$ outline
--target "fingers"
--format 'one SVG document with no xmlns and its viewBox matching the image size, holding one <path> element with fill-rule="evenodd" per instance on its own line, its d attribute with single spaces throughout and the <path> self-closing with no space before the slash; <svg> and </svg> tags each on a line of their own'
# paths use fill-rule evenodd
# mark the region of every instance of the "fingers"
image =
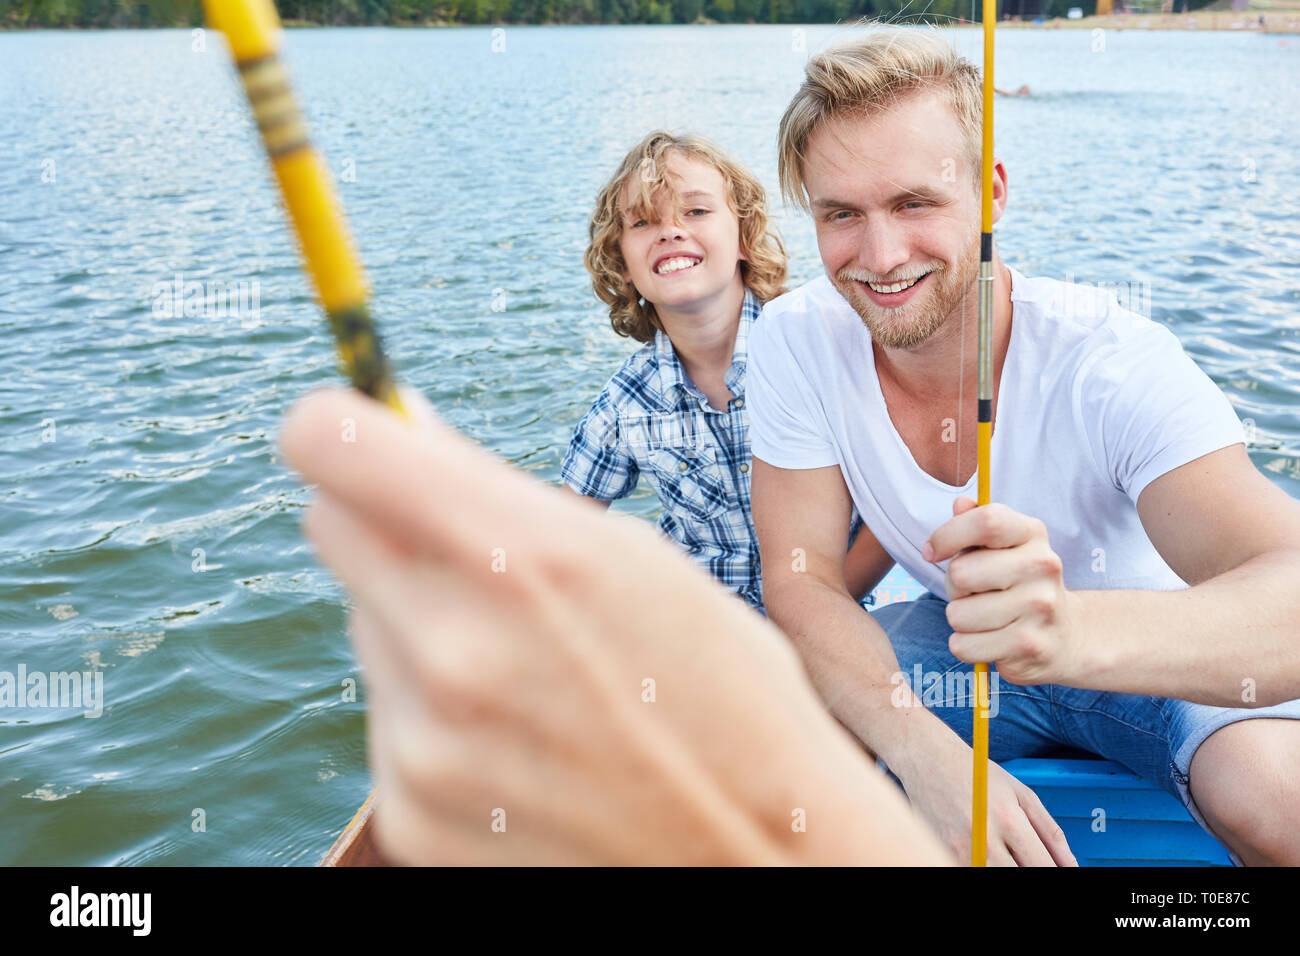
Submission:
<svg viewBox="0 0 1300 956">
<path fill-rule="evenodd" d="M 383 855 L 397 862 L 430 864 L 577 863 L 601 862 L 583 854 L 590 815 L 560 819 L 533 798 L 536 793 L 564 794 L 563 809 L 592 804 L 594 797 L 578 769 L 554 758 L 555 747 L 534 747 L 528 725 L 445 719 L 433 696 L 423 694 L 417 671 L 392 652 L 400 646 L 377 616 L 359 605 L 350 613 L 349 630 L 364 672 L 368 709 L 367 733 L 369 757 L 376 787 L 382 798 L 376 810 L 376 832 Z M 470 640 L 477 635 L 447 634 L 447 641 Z M 507 813 L 513 825 L 508 836 L 504 828 Z M 608 835 L 602 843 L 612 846 L 614 842 Z"/>
<path fill-rule="evenodd" d="M 993 631 L 1009 626 L 1021 616 L 1023 609 L 1023 599 L 1015 589 L 991 591 L 969 595 L 950 601 L 946 608 L 946 616 L 950 627 L 955 631 L 971 633 Z"/>
<path fill-rule="evenodd" d="M 1004 505 L 995 503 L 969 509 L 952 518 L 933 533 L 923 546 L 922 557 L 933 564 L 954 557 L 964 549 L 977 547 L 998 548 L 1016 547 L 1045 532 L 1041 521 L 1014 511 Z"/>
<path fill-rule="evenodd" d="M 1004 630 L 990 632 L 965 632 L 955 631 L 949 636 L 948 647 L 953 656 L 966 663 L 998 663 L 1000 674 L 1004 665 L 1016 647 L 1016 637 Z"/>
<path fill-rule="evenodd" d="M 545 626 L 543 608 L 519 587 L 521 571 L 512 575 L 474 572 L 433 560 L 408 558 L 392 547 L 354 512 L 323 491 L 307 512 L 304 525 L 322 560 L 334 570 L 373 624 L 370 642 L 358 641 L 358 653 L 364 650 L 384 663 L 392 662 L 385 672 L 425 701 L 424 706 L 460 726 L 485 719 L 515 719 L 526 730 L 539 734 L 544 728 L 527 712 L 541 708 L 540 698 L 559 683 L 576 681 L 584 661 L 564 635 L 576 633 L 577 625 Z M 554 705 L 542 711 L 551 717 L 566 713 L 563 707 Z"/>
<path fill-rule="evenodd" d="M 599 515 L 506 465 L 441 422 L 425 400 L 407 388 L 402 394 L 413 416 L 410 424 L 382 405 L 354 391 L 329 388 L 310 393 L 289 411 L 279 440 L 287 460 L 304 477 L 410 548 L 455 562 L 487 565 L 492 550 L 484 542 L 552 538 L 558 525 L 578 538 Z"/>
<path fill-rule="evenodd" d="M 1052 862 L 1058 866 L 1078 866 L 1077 861 L 1069 847 L 1064 832 L 1048 812 L 1034 792 L 1022 783 L 1016 780 L 1016 789 L 1018 801 L 1028 820 L 1033 827 L 1041 844 L 1050 855 Z"/>
<path fill-rule="evenodd" d="M 1016 550 L 977 548 L 961 552 L 953 557 L 945 573 L 945 584 L 950 602 L 968 594 L 1009 588 L 1024 576 L 1027 562 Z"/>
<path fill-rule="evenodd" d="M 1000 839 L 989 844 L 986 853 L 985 866 L 990 867 L 1015 867 L 1019 865 L 1011 853 Z"/>
<path fill-rule="evenodd" d="M 1053 858 L 1044 845 L 1038 834 L 1025 815 L 1020 806 L 1016 804 L 1013 809 L 1014 819 L 1008 822 L 1003 835 L 1009 853 L 1014 861 L 1014 865 L 1024 867 L 1048 867 L 1056 865 Z"/>
<path fill-rule="evenodd" d="M 436 846 L 420 841 L 407 822 L 412 819 L 406 796 L 398 785 L 399 777 L 394 754 L 395 744 L 401 735 L 402 721 L 419 710 L 419 702 L 405 674 L 410 673 L 399 665 L 374 619 L 361 608 L 354 607 L 348 618 L 348 632 L 361 667 L 367 712 L 366 729 L 368 759 L 376 792 L 375 831 L 378 848 L 386 859 L 396 863 L 441 862 Z"/>
<path fill-rule="evenodd" d="M 303 516 L 303 530 L 322 561 L 332 569 L 360 606 L 382 618 L 389 608 L 426 607 L 430 591 L 423 584 L 421 563 L 414 560 L 329 493 L 322 490 Z M 427 607 L 428 613 L 436 613 L 436 607 Z"/>
<path fill-rule="evenodd" d="M 992 832 L 988 844 L 988 865 L 1039 866 L 1077 865 L 1065 842 L 1064 835 L 1031 789 L 996 764 L 991 764 L 989 814 Z"/>
<path fill-rule="evenodd" d="M 945 587 L 950 601 L 975 593 L 1010 589 L 1021 583 L 1036 580 L 1043 580 L 1054 583 L 1059 581 L 1062 571 L 1062 563 L 1059 557 L 1050 547 L 1044 538 L 1025 545 L 1011 548 L 978 548 L 964 551 L 952 558 L 945 573 Z"/>
</svg>

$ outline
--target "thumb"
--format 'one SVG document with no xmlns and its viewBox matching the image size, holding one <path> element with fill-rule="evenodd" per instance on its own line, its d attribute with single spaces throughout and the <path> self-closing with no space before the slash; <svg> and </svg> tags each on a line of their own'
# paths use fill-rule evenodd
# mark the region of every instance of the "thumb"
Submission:
<svg viewBox="0 0 1300 956">
<path fill-rule="evenodd" d="M 963 495 L 955 499 L 953 505 L 953 515 L 958 516 L 974 508 L 978 507 L 976 500 L 968 496 Z"/>
</svg>

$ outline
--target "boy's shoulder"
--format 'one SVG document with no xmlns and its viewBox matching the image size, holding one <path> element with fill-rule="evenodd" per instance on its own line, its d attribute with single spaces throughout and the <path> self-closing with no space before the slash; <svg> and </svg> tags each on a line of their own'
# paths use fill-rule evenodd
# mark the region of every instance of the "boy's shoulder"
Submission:
<svg viewBox="0 0 1300 956">
<path fill-rule="evenodd" d="M 611 376 L 597 398 L 594 405 L 606 407 L 615 412 L 626 410 L 659 410 L 666 406 L 661 391 L 661 380 L 660 373 L 662 362 L 658 340 L 646 343 L 631 353 Z"/>
</svg>

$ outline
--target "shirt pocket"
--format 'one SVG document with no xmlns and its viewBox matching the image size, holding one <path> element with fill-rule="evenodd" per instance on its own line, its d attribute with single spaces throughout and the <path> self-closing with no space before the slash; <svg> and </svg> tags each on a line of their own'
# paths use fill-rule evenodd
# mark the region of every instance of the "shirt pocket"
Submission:
<svg viewBox="0 0 1300 956">
<path fill-rule="evenodd" d="M 679 514 L 684 513 L 698 521 L 707 521 L 717 518 L 730 506 L 726 486 L 713 448 L 661 447 L 650 451 L 649 458 L 661 500 L 666 508 Z"/>
</svg>

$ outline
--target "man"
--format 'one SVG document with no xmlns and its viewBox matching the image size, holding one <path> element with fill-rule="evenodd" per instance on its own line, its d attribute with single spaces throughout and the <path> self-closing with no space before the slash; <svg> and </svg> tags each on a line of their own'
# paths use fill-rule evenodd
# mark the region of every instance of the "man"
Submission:
<svg viewBox="0 0 1300 956">
<path fill-rule="evenodd" d="M 924 702 L 902 682 L 916 673 L 950 678 L 963 662 L 992 661 L 1002 682 L 990 738 L 994 762 L 1074 745 L 1116 760 L 1171 791 L 1245 863 L 1300 863 L 1300 701 L 1294 701 L 1300 646 L 1300 506 L 1255 470 L 1245 452 L 1241 426 L 1226 399 L 1182 351 L 1172 333 L 1103 296 L 1049 279 L 1029 279 L 994 258 L 992 499 L 997 504 L 975 509 L 980 73 L 934 34 L 879 30 L 816 55 L 781 124 L 779 165 L 783 194 L 812 213 L 826 275 L 766 305 L 751 335 L 748 385 L 754 460 L 752 502 L 769 616 L 790 636 L 832 712 L 889 765 L 917 808 L 961 859 L 969 860 L 971 711 L 962 698 Z M 989 863 L 1073 863 L 1061 832 L 1029 790 L 994 765 L 989 782 Z M 874 583 L 897 561 L 932 593 L 864 616 L 843 585 L 844 527 L 855 504 L 875 549 Z M 998 160 L 993 177 L 994 220 L 1007 208 L 1007 172 Z"/>
</svg>

